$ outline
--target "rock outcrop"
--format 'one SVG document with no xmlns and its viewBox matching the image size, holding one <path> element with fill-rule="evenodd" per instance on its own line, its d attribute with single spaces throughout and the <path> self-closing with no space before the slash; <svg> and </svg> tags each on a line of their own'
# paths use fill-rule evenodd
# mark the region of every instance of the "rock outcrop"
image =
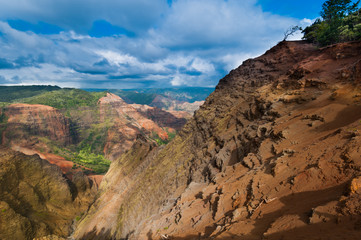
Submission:
<svg viewBox="0 0 361 240">
<path fill-rule="evenodd" d="M 145 117 L 152 120 L 153 121 L 161 127 L 166 128 L 170 128 L 174 129 L 178 131 L 184 126 L 188 118 L 189 119 L 190 119 L 192 115 L 187 112 L 181 111 L 167 111 L 160 109 L 156 107 L 152 107 L 145 105 L 135 104 L 130 105 L 133 107 Z"/>
<path fill-rule="evenodd" d="M 142 134 L 148 137 L 155 138 L 159 138 L 163 140 L 168 140 L 168 132 L 166 131 L 172 132 L 184 125 L 186 120 L 181 118 L 176 117 L 170 113 L 144 105 L 128 104 L 118 96 L 110 93 L 108 93 L 106 97 L 104 97 L 99 100 L 100 115 L 100 121 L 110 121 L 114 124 L 110 127 L 104 149 L 104 153 L 109 159 L 113 160 L 120 157 L 125 152 L 130 149 L 139 134 Z"/>
<path fill-rule="evenodd" d="M 57 166 L 50 164 L 36 155 L 28 156 L 0 146 L 0 239 L 32 239 L 36 237 L 41 237 L 53 234 L 57 236 L 64 237 L 69 236 L 72 230 L 71 226 L 76 219 L 76 217 L 80 218 L 81 214 L 87 209 L 94 199 L 97 190 L 93 182 L 80 172 L 73 177 L 73 182 L 65 177 Z"/>
<path fill-rule="evenodd" d="M 43 105 L 19 104 L 12 104 L 4 109 L 4 113 L 7 118 L 7 129 L 3 132 L 2 141 L 3 145 L 15 145 L 25 147 L 30 145 L 31 146 L 37 144 L 37 139 L 31 139 L 32 136 L 46 137 L 62 145 L 67 145 L 73 142 L 70 130 L 70 121 L 60 113 L 60 111 L 52 107 Z"/>
<path fill-rule="evenodd" d="M 79 239 L 279 239 L 359 239 L 361 226 L 361 197 L 359 191 L 359 177 L 361 173 L 361 137 L 361 83 L 360 64 L 361 42 L 339 44 L 318 50 L 314 45 L 303 42 L 287 42 L 283 41 L 260 57 L 248 60 L 221 80 L 216 89 L 171 143 L 156 149 L 144 139 L 140 138 L 130 151 L 112 164 L 100 187 L 100 193 L 96 201 L 80 222 L 73 236 Z"/>
</svg>

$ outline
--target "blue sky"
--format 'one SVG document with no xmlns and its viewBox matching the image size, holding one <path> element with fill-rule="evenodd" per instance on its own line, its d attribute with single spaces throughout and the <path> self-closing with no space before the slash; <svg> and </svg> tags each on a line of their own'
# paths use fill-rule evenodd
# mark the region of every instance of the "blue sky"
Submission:
<svg viewBox="0 0 361 240">
<path fill-rule="evenodd" d="M 215 86 L 222 77 L 245 60 L 260 55 L 282 39 L 284 31 L 292 25 L 307 26 L 319 15 L 323 1 L 315 0 L 298 1 L 294 0 L 275 1 L 267 0 L 129 0 L 64 0 L 60 1 L 50 0 L 14 0 L 10 1 L 0 0 L 0 84 L 5 85 L 52 84 L 63 87 L 94 88 L 133 88 L 187 86 Z M 302 36 L 298 34 L 292 37 L 298 39 Z"/>
</svg>

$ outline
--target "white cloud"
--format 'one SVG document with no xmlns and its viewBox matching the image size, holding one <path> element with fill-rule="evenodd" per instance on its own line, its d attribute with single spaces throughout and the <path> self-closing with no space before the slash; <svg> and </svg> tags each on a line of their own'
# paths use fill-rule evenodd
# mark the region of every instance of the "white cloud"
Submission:
<svg viewBox="0 0 361 240">
<path fill-rule="evenodd" d="M 184 79 L 183 79 L 178 75 L 176 75 L 176 77 L 175 75 L 171 81 L 172 86 L 180 86 L 184 83 Z"/>
<path fill-rule="evenodd" d="M 128 64 L 135 65 L 139 64 L 138 60 L 134 57 L 127 54 L 123 54 L 117 53 L 109 50 L 103 51 L 105 50 L 94 51 L 98 54 L 106 59 L 112 64 L 119 66 L 122 64 Z"/>
<path fill-rule="evenodd" d="M 161 87 L 186 85 L 193 86 L 214 86 L 223 75 L 240 64 L 247 58 L 259 55 L 283 38 L 283 33 L 289 26 L 299 24 L 303 26 L 310 23 L 309 19 L 294 19 L 262 12 L 254 0 L 239 1 L 235 0 L 183 0 L 173 1 L 172 7 L 168 6 L 165 0 L 139 0 L 127 1 L 105 0 L 100 2 L 95 0 L 69 0 L 57 1 L 31 0 L 14 0 L 3 3 L 0 12 L 0 39 L 1 57 L 15 64 L 16 69 L 0 69 L 0 75 L 22 84 L 27 83 L 57 84 L 62 86 L 77 87 L 75 86 L 112 87 L 152 86 Z M 3 20 L 18 17 L 24 20 L 35 22 L 42 21 L 62 27 L 65 31 L 52 35 L 44 35 L 19 31 L 12 28 Z M 133 37 L 113 37 L 91 38 L 87 33 L 93 22 L 99 19 L 104 19 L 115 25 L 123 27 L 137 34 Z M 0 83 L 6 83 L 1 78 Z"/>
</svg>

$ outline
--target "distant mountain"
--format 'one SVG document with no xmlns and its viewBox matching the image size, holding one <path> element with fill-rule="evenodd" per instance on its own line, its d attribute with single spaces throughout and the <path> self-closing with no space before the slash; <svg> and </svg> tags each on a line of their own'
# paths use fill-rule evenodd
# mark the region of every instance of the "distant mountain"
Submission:
<svg viewBox="0 0 361 240">
<path fill-rule="evenodd" d="M 123 99 L 128 103 L 145 104 L 149 105 L 155 98 L 159 95 L 170 98 L 170 99 L 179 101 L 184 102 L 188 102 L 192 103 L 196 101 L 204 101 L 214 90 L 214 88 L 200 87 L 185 87 L 183 88 L 156 88 L 150 89 L 152 88 L 146 89 L 103 89 L 85 88 L 82 89 L 91 92 L 97 92 L 108 91 L 119 96 Z"/>
<path fill-rule="evenodd" d="M 185 87 L 181 88 L 162 88 L 144 89 L 140 89 L 128 90 L 131 91 L 135 91 L 141 93 L 153 94 L 162 95 L 169 98 L 180 101 L 184 102 L 188 102 L 192 103 L 196 101 L 204 101 L 215 89 L 216 88 L 196 87 Z"/>
<path fill-rule="evenodd" d="M 44 93 L 56 90 L 60 90 L 61 88 L 57 86 L 53 86 L 47 85 L 48 86 L 38 85 L 35 85 L 31 86 L 0 86 L 0 102 L 7 102 L 12 101 L 18 99 L 30 97 Z"/>
<path fill-rule="evenodd" d="M 214 91 L 214 88 L 196 87 L 187 87 L 183 88 L 170 88 L 138 89 L 128 89 L 124 90 L 120 89 L 83 89 L 90 92 L 101 92 L 105 91 L 110 92 L 119 96 L 128 104 L 138 104 L 147 105 L 165 110 L 185 111 L 192 114 L 196 110 L 202 105 L 204 100 Z"/>
</svg>

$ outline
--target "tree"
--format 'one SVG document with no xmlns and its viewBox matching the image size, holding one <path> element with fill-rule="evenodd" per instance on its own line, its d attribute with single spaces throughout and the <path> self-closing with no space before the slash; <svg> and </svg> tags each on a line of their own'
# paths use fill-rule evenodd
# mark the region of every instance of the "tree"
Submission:
<svg viewBox="0 0 361 240">
<path fill-rule="evenodd" d="M 354 2 L 350 0 L 328 0 L 322 4 L 322 10 L 320 14 L 323 19 L 317 19 L 312 25 L 308 27 L 303 30 L 304 35 L 303 39 L 312 42 L 316 43 L 321 46 L 325 46 L 336 43 L 344 41 L 359 40 L 361 37 L 360 27 L 361 19 L 359 15 L 360 11 L 358 7 L 360 0 Z"/>
<path fill-rule="evenodd" d="M 298 26 L 292 26 L 288 28 L 284 33 L 284 37 L 283 41 L 286 41 L 288 37 L 294 35 L 294 33 L 298 31 L 302 31 L 302 28 Z"/>
<path fill-rule="evenodd" d="M 354 3 L 350 0 L 328 0 L 322 4 L 322 10 L 320 13 L 321 17 L 327 22 L 337 21 L 356 11 L 360 0 Z"/>
</svg>

